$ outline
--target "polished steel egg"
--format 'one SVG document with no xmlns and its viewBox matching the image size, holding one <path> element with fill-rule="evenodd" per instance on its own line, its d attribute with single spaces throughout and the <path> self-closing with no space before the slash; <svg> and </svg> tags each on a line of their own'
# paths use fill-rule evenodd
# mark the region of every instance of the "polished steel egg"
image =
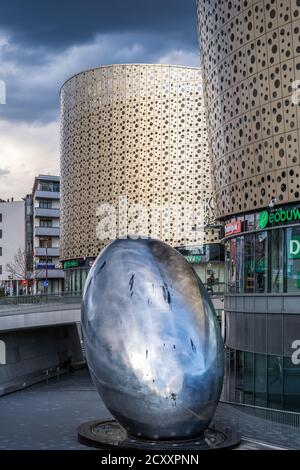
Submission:
<svg viewBox="0 0 300 470">
<path fill-rule="evenodd" d="M 130 434 L 149 439 L 176 439 L 191 438 L 203 432 L 211 420 L 218 402 L 222 386 L 224 369 L 223 348 L 219 327 L 212 304 L 201 282 L 191 266 L 177 251 L 161 241 L 150 239 L 129 239 L 118 239 L 104 249 L 97 258 L 87 278 L 83 299 L 82 312 L 83 333 L 88 366 L 99 393 L 110 412 Z"/>
</svg>

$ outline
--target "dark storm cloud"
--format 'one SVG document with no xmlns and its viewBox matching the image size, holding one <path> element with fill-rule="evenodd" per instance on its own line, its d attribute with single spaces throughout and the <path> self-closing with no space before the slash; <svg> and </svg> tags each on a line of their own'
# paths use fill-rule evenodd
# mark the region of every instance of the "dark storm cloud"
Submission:
<svg viewBox="0 0 300 470">
<path fill-rule="evenodd" d="M 72 75 L 84 69 L 95 67 L 103 64 L 142 62 L 156 63 L 163 59 L 186 65 L 198 65 L 197 60 L 198 49 L 196 29 L 196 9 L 194 0 L 13 0 L 4 0 L 1 5 L 0 28 L 0 78 L 6 82 L 7 105 L 0 107 L 0 119 L 12 121 L 41 122 L 46 123 L 57 119 L 59 107 L 59 89 L 63 82 Z"/>
<path fill-rule="evenodd" d="M 178 38 L 183 38 L 196 45 L 195 22 L 195 0 L 43 0 L 3 0 L 1 4 L 0 28 L 4 29 L 11 33 L 15 40 L 33 46 L 46 46 L 50 48 L 60 49 L 75 44 L 79 44 L 90 40 L 98 33 L 119 33 L 124 32 L 163 33 Z"/>
</svg>

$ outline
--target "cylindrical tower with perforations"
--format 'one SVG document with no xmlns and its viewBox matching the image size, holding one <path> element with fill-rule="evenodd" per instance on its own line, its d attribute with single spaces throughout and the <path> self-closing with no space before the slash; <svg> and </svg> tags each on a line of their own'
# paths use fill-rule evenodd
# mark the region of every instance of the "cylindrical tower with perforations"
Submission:
<svg viewBox="0 0 300 470">
<path fill-rule="evenodd" d="M 300 333 L 300 113 L 299 101 L 300 59 L 300 2 L 296 0 L 198 0 L 197 5 L 204 93 L 206 103 L 213 178 L 212 183 L 216 204 L 216 216 L 225 223 L 227 290 L 225 297 L 226 341 L 228 352 L 227 376 L 224 393 L 227 399 L 253 405 L 291 410 L 300 412 L 300 406 L 296 398 L 300 390 L 300 368 L 295 368 L 292 353 Z"/>
<path fill-rule="evenodd" d="M 201 73 L 199 68 L 163 65 L 132 64 L 105 66 L 83 72 L 69 79 L 61 90 L 61 259 L 67 267 L 77 267 L 77 263 L 90 258 L 94 259 L 109 240 L 99 237 L 99 222 L 104 213 L 103 204 L 116 209 L 109 222 L 116 225 L 115 238 L 127 231 L 130 235 L 130 208 L 139 203 L 145 210 L 146 235 L 154 236 L 174 246 L 199 245 L 217 242 L 219 233 L 198 226 L 199 210 L 204 210 L 200 217 L 206 225 L 211 211 L 211 179 L 207 137 L 207 129 L 202 91 Z M 176 221 L 183 210 L 182 231 L 173 230 Z M 153 217 L 153 207 L 162 211 Z M 200 252 L 199 259 L 204 259 Z"/>
</svg>

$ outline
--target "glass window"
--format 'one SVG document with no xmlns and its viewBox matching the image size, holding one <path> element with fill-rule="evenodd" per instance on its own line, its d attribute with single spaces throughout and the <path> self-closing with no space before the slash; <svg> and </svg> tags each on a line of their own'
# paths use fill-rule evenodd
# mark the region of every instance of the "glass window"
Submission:
<svg viewBox="0 0 300 470">
<path fill-rule="evenodd" d="M 280 230 L 271 230 L 269 234 L 270 270 L 270 276 L 271 292 L 278 293 L 283 293 L 283 278 L 284 280 L 283 271 L 283 250 L 284 236 L 284 232 L 281 228 Z"/>
<path fill-rule="evenodd" d="M 51 191 L 51 184 L 49 183 L 40 183 L 40 190 L 43 191 Z"/>
<path fill-rule="evenodd" d="M 300 227 L 296 227 L 287 229 L 287 265 L 287 292 L 300 292 Z"/>
<path fill-rule="evenodd" d="M 245 352 L 244 355 L 244 403 L 247 404 L 254 404 L 254 365 L 253 363 L 254 355 L 253 353 Z"/>
<path fill-rule="evenodd" d="M 26 215 L 30 216 L 31 215 L 33 214 L 33 209 L 32 204 L 26 203 Z"/>
<path fill-rule="evenodd" d="M 74 272 L 75 277 L 74 290 L 76 292 L 80 291 L 80 271 L 79 269 L 75 269 Z"/>
<path fill-rule="evenodd" d="M 229 292 L 229 287 L 230 269 L 230 242 L 228 241 L 226 242 L 225 243 L 225 286 L 226 292 Z"/>
<path fill-rule="evenodd" d="M 39 243 L 39 247 L 47 248 L 51 248 L 52 246 L 52 239 L 50 238 L 40 238 Z"/>
<path fill-rule="evenodd" d="M 229 281 L 229 292 L 236 292 L 236 240 L 237 239 L 233 238 L 229 241 L 229 268 L 228 272 L 229 276 L 228 283 Z"/>
<path fill-rule="evenodd" d="M 244 260 L 245 266 L 244 264 L 245 280 L 245 292 L 248 293 L 253 293 L 254 291 L 254 236 L 251 234 L 247 235 L 245 235 L 244 240 L 244 253 L 245 257 Z"/>
<path fill-rule="evenodd" d="M 39 207 L 42 208 L 52 208 L 52 200 L 50 199 L 40 199 L 39 202 Z"/>
<path fill-rule="evenodd" d="M 262 293 L 267 292 L 267 233 L 265 230 L 264 232 L 260 232 L 255 235 L 255 292 Z"/>
<path fill-rule="evenodd" d="M 244 352 L 242 351 L 237 351 L 236 354 L 236 392 L 235 401 L 239 403 L 243 403 L 243 391 L 244 387 L 243 382 L 243 378 L 244 358 Z"/>
<path fill-rule="evenodd" d="M 229 401 L 233 402 L 235 398 L 235 359 L 236 351 L 234 350 L 230 350 L 230 390 Z"/>
<path fill-rule="evenodd" d="M 85 286 L 86 279 L 88 272 L 88 270 L 87 269 L 83 269 L 82 272 L 82 291 L 84 288 L 84 284 Z"/>
<path fill-rule="evenodd" d="M 243 262 L 244 254 L 244 248 L 243 237 L 237 237 L 236 242 L 236 292 L 240 293 L 243 292 L 244 286 L 244 266 Z"/>
<path fill-rule="evenodd" d="M 40 226 L 43 227 L 52 227 L 52 219 L 40 219 Z"/>
<path fill-rule="evenodd" d="M 245 231 L 248 231 L 255 230 L 255 214 L 249 214 L 245 215 Z"/>
<path fill-rule="evenodd" d="M 39 259 L 39 263 L 45 263 L 47 262 L 51 264 L 52 262 L 52 257 L 50 257 L 40 256 Z"/>
<path fill-rule="evenodd" d="M 281 356 L 275 356 L 269 355 L 268 358 L 268 408 L 275 408 L 282 409 L 282 360 Z"/>
<path fill-rule="evenodd" d="M 265 407 L 267 406 L 267 356 L 264 354 L 255 354 L 255 376 L 254 380 L 255 386 L 255 405 Z"/>
<path fill-rule="evenodd" d="M 207 249 L 208 253 L 208 260 L 212 262 L 215 261 L 220 261 L 220 245 L 218 244 L 210 244 L 212 245 L 208 245 Z"/>
<path fill-rule="evenodd" d="M 292 363 L 291 358 L 284 358 L 284 409 L 300 413 L 300 399 L 299 401 L 300 393 L 300 364 L 296 365 Z"/>
</svg>

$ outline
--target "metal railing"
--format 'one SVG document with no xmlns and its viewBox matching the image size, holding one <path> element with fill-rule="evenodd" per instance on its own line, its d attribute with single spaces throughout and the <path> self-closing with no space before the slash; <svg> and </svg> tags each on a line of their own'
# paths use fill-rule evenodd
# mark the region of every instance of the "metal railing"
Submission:
<svg viewBox="0 0 300 470">
<path fill-rule="evenodd" d="M 55 303 L 60 304 L 77 303 L 81 303 L 82 294 L 81 292 L 75 293 L 77 292 L 59 292 L 61 293 L 47 294 L 29 295 L 7 296 L 0 297 L 0 305 L 15 305 L 34 304 L 38 304 Z"/>
<path fill-rule="evenodd" d="M 220 402 L 226 404 L 230 405 L 239 409 L 256 417 L 269 421 L 283 425 L 295 427 L 300 429 L 300 413 L 283 410 L 276 409 L 256 406 L 247 404 L 232 402 L 220 399 Z"/>
<path fill-rule="evenodd" d="M 82 291 L 76 292 L 70 292 L 48 293 L 24 295 L 12 296 L 0 296 L 0 305 L 20 305 L 25 304 L 64 303 L 81 303 Z M 224 283 L 213 284 L 213 292 L 208 288 L 208 293 L 213 297 L 222 295 L 224 288 Z M 203 285 L 207 288 L 207 284 Z"/>
</svg>

